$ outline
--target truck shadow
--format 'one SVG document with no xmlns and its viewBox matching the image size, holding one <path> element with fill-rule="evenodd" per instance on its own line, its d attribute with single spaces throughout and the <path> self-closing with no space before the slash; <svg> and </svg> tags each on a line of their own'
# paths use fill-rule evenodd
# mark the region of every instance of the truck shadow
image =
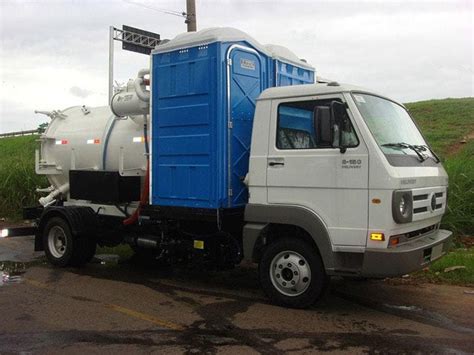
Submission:
<svg viewBox="0 0 474 355">
<path fill-rule="evenodd" d="M 105 264 L 99 262 L 91 263 L 80 269 L 67 269 L 72 272 L 96 278 L 139 284 L 153 289 L 160 292 L 169 293 L 172 289 L 177 291 L 190 292 L 197 295 L 211 296 L 225 298 L 231 298 L 259 302 L 266 302 L 265 298 L 259 284 L 256 266 L 238 266 L 233 269 L 220 271 L 194 266 L 171 266 L 145 264 L 132 258 L 117 263 Z"/>
<path fill-rule="evenodd" d="M 168 341 L 163 342 L 153 337 L 156 345 L 172 344 L 183 346 L 188 352 L 217 353 L 222 346 L 246 344 L 261 354 L 275 354 L 282 353 L 279 343 L 289 339 L 301 341 L 292 351 L 342 351 L 361 346 L 370 351 L 390 352 L 394 349 L 405 351 L 438 352 L 440 346 L 411 329 L 388 329 L 365 319 L 369 310 L 357 302 L 338 295 L 337 282 L 316 305 L 306 310 L 295 310 L 272 307 L 260 289 L 256 266 L 247 265 L 224 271 L 214 271 L 194 268 L 178 267 L 171 268 L 157 267 L 152 269 L 130 260 L 113 265 L 90 264 L 83 268 L 67 270 L 78 274 L 90 277 L 141 285 L 168 296 L 175 302 L 192 309 L 201 318 L 179 332 L 167 332 Z M 258 308 L 265 307 L 265 313 L 269 315 L 274 312 L 291 314 L 295 317 L 306 312 L 310 312 L 323 321 L 333 323 L 335 328 L 344 331 L 313 331 L 309 332 L 286 329 L 270 329 L 263 327 L 241 328 L 235 321 L 237 315 L 252 312 L 254 306 Z M 462 349 L 464 345 L 454 342 L 451 346 Z M 172 306 L 171 302 L 165 302 L 163 306 Z"/>
<path fill-rule="evenodd" d="M 194 307 L 200 306 L 199 297 L 213 297 L 218 301 L 239 302 L 239 309 L 243 305 L 247 308 L 254 304 L 271 305 L 261 289 L 258 278 L 258 270 L 256 266 L 251 264 L 237 266 L 233 269 L 218 271 L 190 266 L 169 267 L 144 265 L 132 258 L 112 265 L 105 265 L 98 263 L 89 264 L 83 268 L 70 270 L 76 273 L 92 277 L 138 284 L 170 296 L 175 300 Z M 474 330 L 460 325 L 440 314 L 416 307 L 399 307 L 377 301 L 380 297 L 379 288 L 381 281 L 373 280 L 344 280 L 340 278 L 334 278 L 325 293 L 317 303 L 304 312 L 316 312 L 321 315 L 347 315 L 354 312 L 353 308 L 355 304 L 361 313 L 369 309 L 461 333 L 474 334 Z M 349 291 L 360 287 L 364 290 L 365 295 L 361 298 L 360 293 Z M 402 287 L 399 292 L 404 292 Z M 183 296 L 184 292 L 189 296 Z"/>
</svg>

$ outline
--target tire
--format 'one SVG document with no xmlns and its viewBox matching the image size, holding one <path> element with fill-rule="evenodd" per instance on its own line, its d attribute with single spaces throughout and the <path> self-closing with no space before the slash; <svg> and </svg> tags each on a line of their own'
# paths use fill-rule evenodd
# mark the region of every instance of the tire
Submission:
<svg viewBox="0 0 474 355">
<path fill-rule="evenodd" d="M 303 240 L 297 239 L 282 238 L 274 242 L 264 249 L 262 257 L 259 264 L 259 279 L 264 292 L 271 301 L 277 305 L 295 308 L 307 308 L 316 302 L 322 295 L 327 287 L 329 279 L 326 275 L 320 255 L 312 246 Z"/>
<path fill-rule="evenodd" d="M 72 235 L 69 224 L 62 218 L 60 217 L 53 217 L 47 222 L 43 231 L 43 245 L 45 253 L 50 263 L 58 267 L 75 266 L 81 266 L 91 260 L 91 259 L 95 253 L 95 240 L 83 237 L 80 238 Z"/>
</svg>

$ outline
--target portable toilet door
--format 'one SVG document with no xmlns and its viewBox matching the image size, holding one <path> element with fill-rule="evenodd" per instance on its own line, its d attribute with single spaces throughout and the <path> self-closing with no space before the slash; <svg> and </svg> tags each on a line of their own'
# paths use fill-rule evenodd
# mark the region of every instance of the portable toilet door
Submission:
<svg viewBox="0 0 474 355">
<path fill-rule="evenodd" d="M 265 59 L 255 49 L 243 46 L 239 44 L 234 44 L 229 47 L 226 54 L 227 64 L 227 104 L 228 134 L 228 180 L 229 192 L 228 207 L 234 207 L 243 206 L 248 200 L 248 193 L 247 188 L 243 182 L 248 170 L 248 166 L 250 153 L 251 135 L 254 114 L 256 106 L 256 100 L 260 94 L 266 87 L 264 80 L 264 75 Z"/>
</svg>

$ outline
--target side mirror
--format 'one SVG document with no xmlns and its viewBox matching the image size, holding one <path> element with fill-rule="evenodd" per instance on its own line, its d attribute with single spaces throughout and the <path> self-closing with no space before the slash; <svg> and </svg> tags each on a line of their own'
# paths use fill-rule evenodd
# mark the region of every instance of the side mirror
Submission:
<svg viewBox="0 0 474 355">
<path fill-rule="evenodd" d="M 332 147 L 333 137 L 333 127 L 334 123 L 333 116 L 329 107 L 323 106 L 317 106 L 313 112 L 313 118 L 315 134 L 316 142 L 318 147 Z"/>
<path fill-rule="evenodd" d="M 345 153 L 347 149 L 343 140 L 343 131 L 344 127 L 348 124 L 349 116 L 348 118 L 345 104 L 339 101 L 331 101 L 331 112 L 334 125 L 337 136 L 335 140 L 337 144 L 333 146 L 340 148 L 340 153 Z"/>
</svg>

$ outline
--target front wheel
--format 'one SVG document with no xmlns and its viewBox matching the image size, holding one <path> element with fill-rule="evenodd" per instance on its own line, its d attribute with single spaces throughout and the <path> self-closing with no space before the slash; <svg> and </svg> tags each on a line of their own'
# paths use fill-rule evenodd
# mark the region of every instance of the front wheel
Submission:
<svg viewBox="0 0 474 355">
<path fill-rule="evenodd" d="M 322 294 L 328 281 L 321 258 L 311 245 L 299 239 L 293 239 L 285 238 L 278 240 L 270 245 L 264 250 L 262 258 L 259 264 L 259 274 L 260 282 L 265 293 L 269 297 L 271 301 L 279 305 L 295 308 L 304 308 L 308 307 L 317 301 Z"/>
</svg>

